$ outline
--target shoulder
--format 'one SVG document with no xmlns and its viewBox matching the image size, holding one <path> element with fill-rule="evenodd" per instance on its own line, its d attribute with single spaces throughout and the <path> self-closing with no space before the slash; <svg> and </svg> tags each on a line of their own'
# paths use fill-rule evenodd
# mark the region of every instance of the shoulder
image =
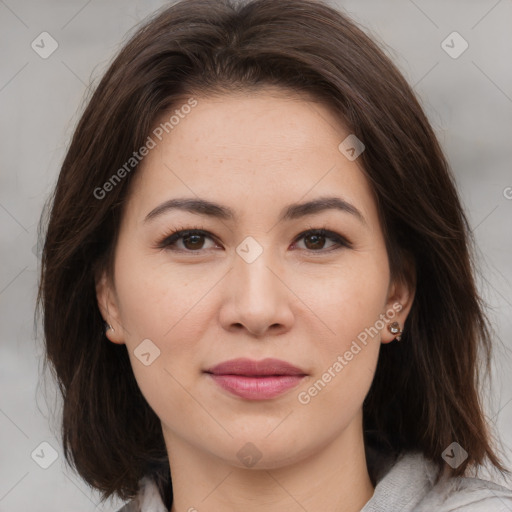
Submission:
<svg viewBox="0 0 512 512">
<path fill-rule="evenodd" d="M 440 512 L 498 512 L 512 511 L 512 490 L 497 483 L 478 478 L 462 477 L 455 477 L 441 481 L 428 492 L 420 503 L 417 512 L 430 512 L 432 509 Z"/>
<path fill-rule="evenodd" d="M 512 512 L 512 490 L 499 484 L 478 478 L 462 477 L 443 477 L 437 480 L 438 466 L 418 452 L 410 452 L 401 455 L 395 461 L 388 464 L 378 481 L 373 496 L 360 512 L 379 512 L 383 510 L 391 510 L 405 512 L 480 512 Z"/>
<path fill-rule="evenodd" d="M 138 512 L 139 510 L 136 506 L 134 502 L 133 503 L 133 499 L 115 512 Z"/>
<path fill-rule="evenodd" d="M 142 512 L 142 510 L 139 497 L 136 497 L 127 503 L 115 512 Z"/>
<path fill-rule="evenodd" d="M 146 476 L 139 481 L 139 489 L 137 495 L 130 501 L 120 508 L 117 512 L 168 512 L 168 510 L 163 503 L 156 485 L 152 479 Z"/>
</svg>

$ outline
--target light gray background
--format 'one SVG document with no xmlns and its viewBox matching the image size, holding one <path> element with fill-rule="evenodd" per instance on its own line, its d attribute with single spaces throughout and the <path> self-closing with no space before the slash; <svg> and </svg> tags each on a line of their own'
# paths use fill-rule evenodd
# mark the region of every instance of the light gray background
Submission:
<svg viewBox="0 0 512 512">
<path fill-rule="evenodd" d="M 89 84 L 97 84 L 108 63 L 140 20 L 167 2 L 154 0 L 70 1 L 0 0 L 0 104 L 1 112 L 0 149 L 0 251 L 2 264 L 0 268 L 0 512 L 22 511 L 112 511 L 122 504 L 118 501 L 97 508 L 99 496 L 64 464 L 57 423 L 48 413 L 59 409 L 52 384 L 41 378 L 42 342 L 34 337 L 33 318 L 38 272 L 36 229 L 43 203 L 54 185 L 74 127 L 82 110 Z M 489 314 L 496 331 L 497 348 L 494 387 L 487 403 L 488 417 L 501 434 L 507 459 L 511 461 L 512 433 L 511 338 L 512 268 L 510 261 L 512 205 L 512 139 L 512 1 L 340 0 L 331 4 L 342 7 L 375 38 L 383 44 L 416 91 L 450 161 L 480 249 L 480 289 L 489 304 Z M 31 48 L 31 42 L 45 30 L 58 42 L 58 50 L 44 60 Z M 440 43 L 455 30 L 470 44 L 467 50 L 455 60 L 444 51 Z M 30 455 L 45 440 L 57 451 L 58 459 L 47 469 L 40 468 Z"/>
</svg>

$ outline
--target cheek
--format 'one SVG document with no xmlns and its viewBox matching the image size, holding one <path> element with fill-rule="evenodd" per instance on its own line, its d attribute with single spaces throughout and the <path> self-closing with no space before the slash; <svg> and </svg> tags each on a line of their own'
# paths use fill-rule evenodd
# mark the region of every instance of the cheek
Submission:
<svg viewBox="0 0 512 512">
<path fill-rule="evenodd" d="M 389 276 L 387 270 L 387 261 L 376 257 L 370 252 L 349 254 L 343 262 L 327 269 L 314 270 L 312 275 L 307 275 L 296 276 L 294 290 L 311 309 L 309 316 L 313 315 L 316 319 L 315 323 L 319 325 L 330 340 L 328 344 L 334 349 L 341 350 L 361 333 L 374 326 L 380 315 L 384 311 L 389 283 Z"/>
<path fill-rule="evenodd" d="M 365 398 L 370 388 L 375 371 L 380 346 L 376 344 L 371 346 L 361 347 L 361 351 L 353 355 L 350 361 L 342 354 L 333 354 L 331 363 L 305 387 L 300 390 L 300 394 L 297 398 L 305 421 L 314 421 L 323 431 L 324 436 L 328 438 L 338 435 L 339 431 L 350 425 L 360 412 Z M 341 355 L 341 360 L 336 359 Z"/>
<path fill-rule="evenodd" d="M 157 340 L 167 338 L 174 329 L 181 328 L 186 322 L 180 321 L 205 293 L 200 291 L 207 285 L 204 278 L 197 278 L 186 271 L 181 271 L 177 268 L 143 251 L 134 250 L 132 243 L 125 241 L 119 248 L 119 256 L 116 261 L 116 288 L 118 292 L 120 313 L 128 331 L 128 342 L 132 344 L 139 338 L 153 337 Z"/>
<path fill-rule="evenodd" d="M 306 408 L 311 407 L 310 413 L 322 417 L 327 413 L 334 426 L 347 424 L 360 409 L 371 385 L 376 368 L 380 347 L 380 332 L 378 320 L 385 300 L 387 287 L 385 282 L 362 283 L 352 279 L 340 280 L 332 284 L 337 285 L 336 292 L 332 291 L 319 309 L 322 320 L 329 328 L 327 336 L 316 336 L 313 342 L 315 365 L 315 372 L 301 388 L 297 397 L 299 403 Z"/>
<path fill-rule="evenodd" d="M 313 304 L 312 311 L 321 321 L 316 319 L 315 324 L 326 335 L 316 336 L 313 341 L 317 364 L 314 379 L 310 379 L 308 386 L 315 385 L 307 394 L 311 396 L 322 395 L 318 403 L 332 400 L 338 403 L 352 403 L 359 406 L 368 390 L 374 375 L 380 347 L 380 334 L 383 325 L 380 319 L 387 298 L 388 276 L 385 265 L 379 259 L 356 255 L 351 262 L 331 273 L 330 284 L 323 294 L 318 286 L 309 291 L 310 297 L 305 301 Z"/>
<path fill-rule="evenodd" d="M 186 406 L 186 400 L 180 403 L 181 389 L 178 383 L 184 383 L 190 376 L 190 370 L 197 367 L 198 350 L 194 340 L 201 340 L 206 323 L 202 321 L 207 313 L 205 309 L 208 304 L 204 297 L 206 291 L 215 283 L 203 270 L 202 277 L 197 276 L 193 277 L 190 272 L 180 272 L 166 264 L 152 265 L 148 256 L 129 249 L 129 243 L 124 248 L 120 245 L 119 257 L 116 262 L 116 287 L 119 300 L 119 308 L 125 335 L 124 341 L 128 350 L 135 377 L 143 394 L 151 405 L 154 401 L 158 401 L 163 389 L 171 400 Z"/>
</svg>

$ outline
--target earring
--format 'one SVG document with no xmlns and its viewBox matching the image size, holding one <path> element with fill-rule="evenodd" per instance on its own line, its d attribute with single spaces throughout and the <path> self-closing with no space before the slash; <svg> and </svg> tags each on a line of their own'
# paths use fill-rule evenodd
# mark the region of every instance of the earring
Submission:
<svg viewBox="0 0 512 512">
<path fill-rule="evenodd" d="M 400 342 L 403 330 L 400 328 L 400 324 L 399 323 L 395 321 L 388 325 L 388 329 L 391 333 L 396 335 L 395 339 Z"/>
<path fill-rule="evenodd" d="M 115 332 L 114 328 L 108 323 L 107 322 L 107 326 L 108 326 L 106 330 L 108 331 L 109 330 L 113 330 L 111 331 Z"/>
</svg>

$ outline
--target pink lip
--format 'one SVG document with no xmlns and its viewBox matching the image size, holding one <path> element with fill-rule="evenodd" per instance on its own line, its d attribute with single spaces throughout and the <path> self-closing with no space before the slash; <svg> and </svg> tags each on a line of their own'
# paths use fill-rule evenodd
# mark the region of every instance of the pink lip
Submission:
<svg viewBox="0 0 512 512">
<path fill-rule="evenodd" d="M 273 398 L 298 385 L 306 374 L 303 370 L 281 360 L 269 358 L 259 361 L 255 361 L 243 358 L 228 361 L 217 365 L 205 371 L 210 375 L 214 382 L 224 389 L 242 398 L 257 400 Z"/>
</svg>

